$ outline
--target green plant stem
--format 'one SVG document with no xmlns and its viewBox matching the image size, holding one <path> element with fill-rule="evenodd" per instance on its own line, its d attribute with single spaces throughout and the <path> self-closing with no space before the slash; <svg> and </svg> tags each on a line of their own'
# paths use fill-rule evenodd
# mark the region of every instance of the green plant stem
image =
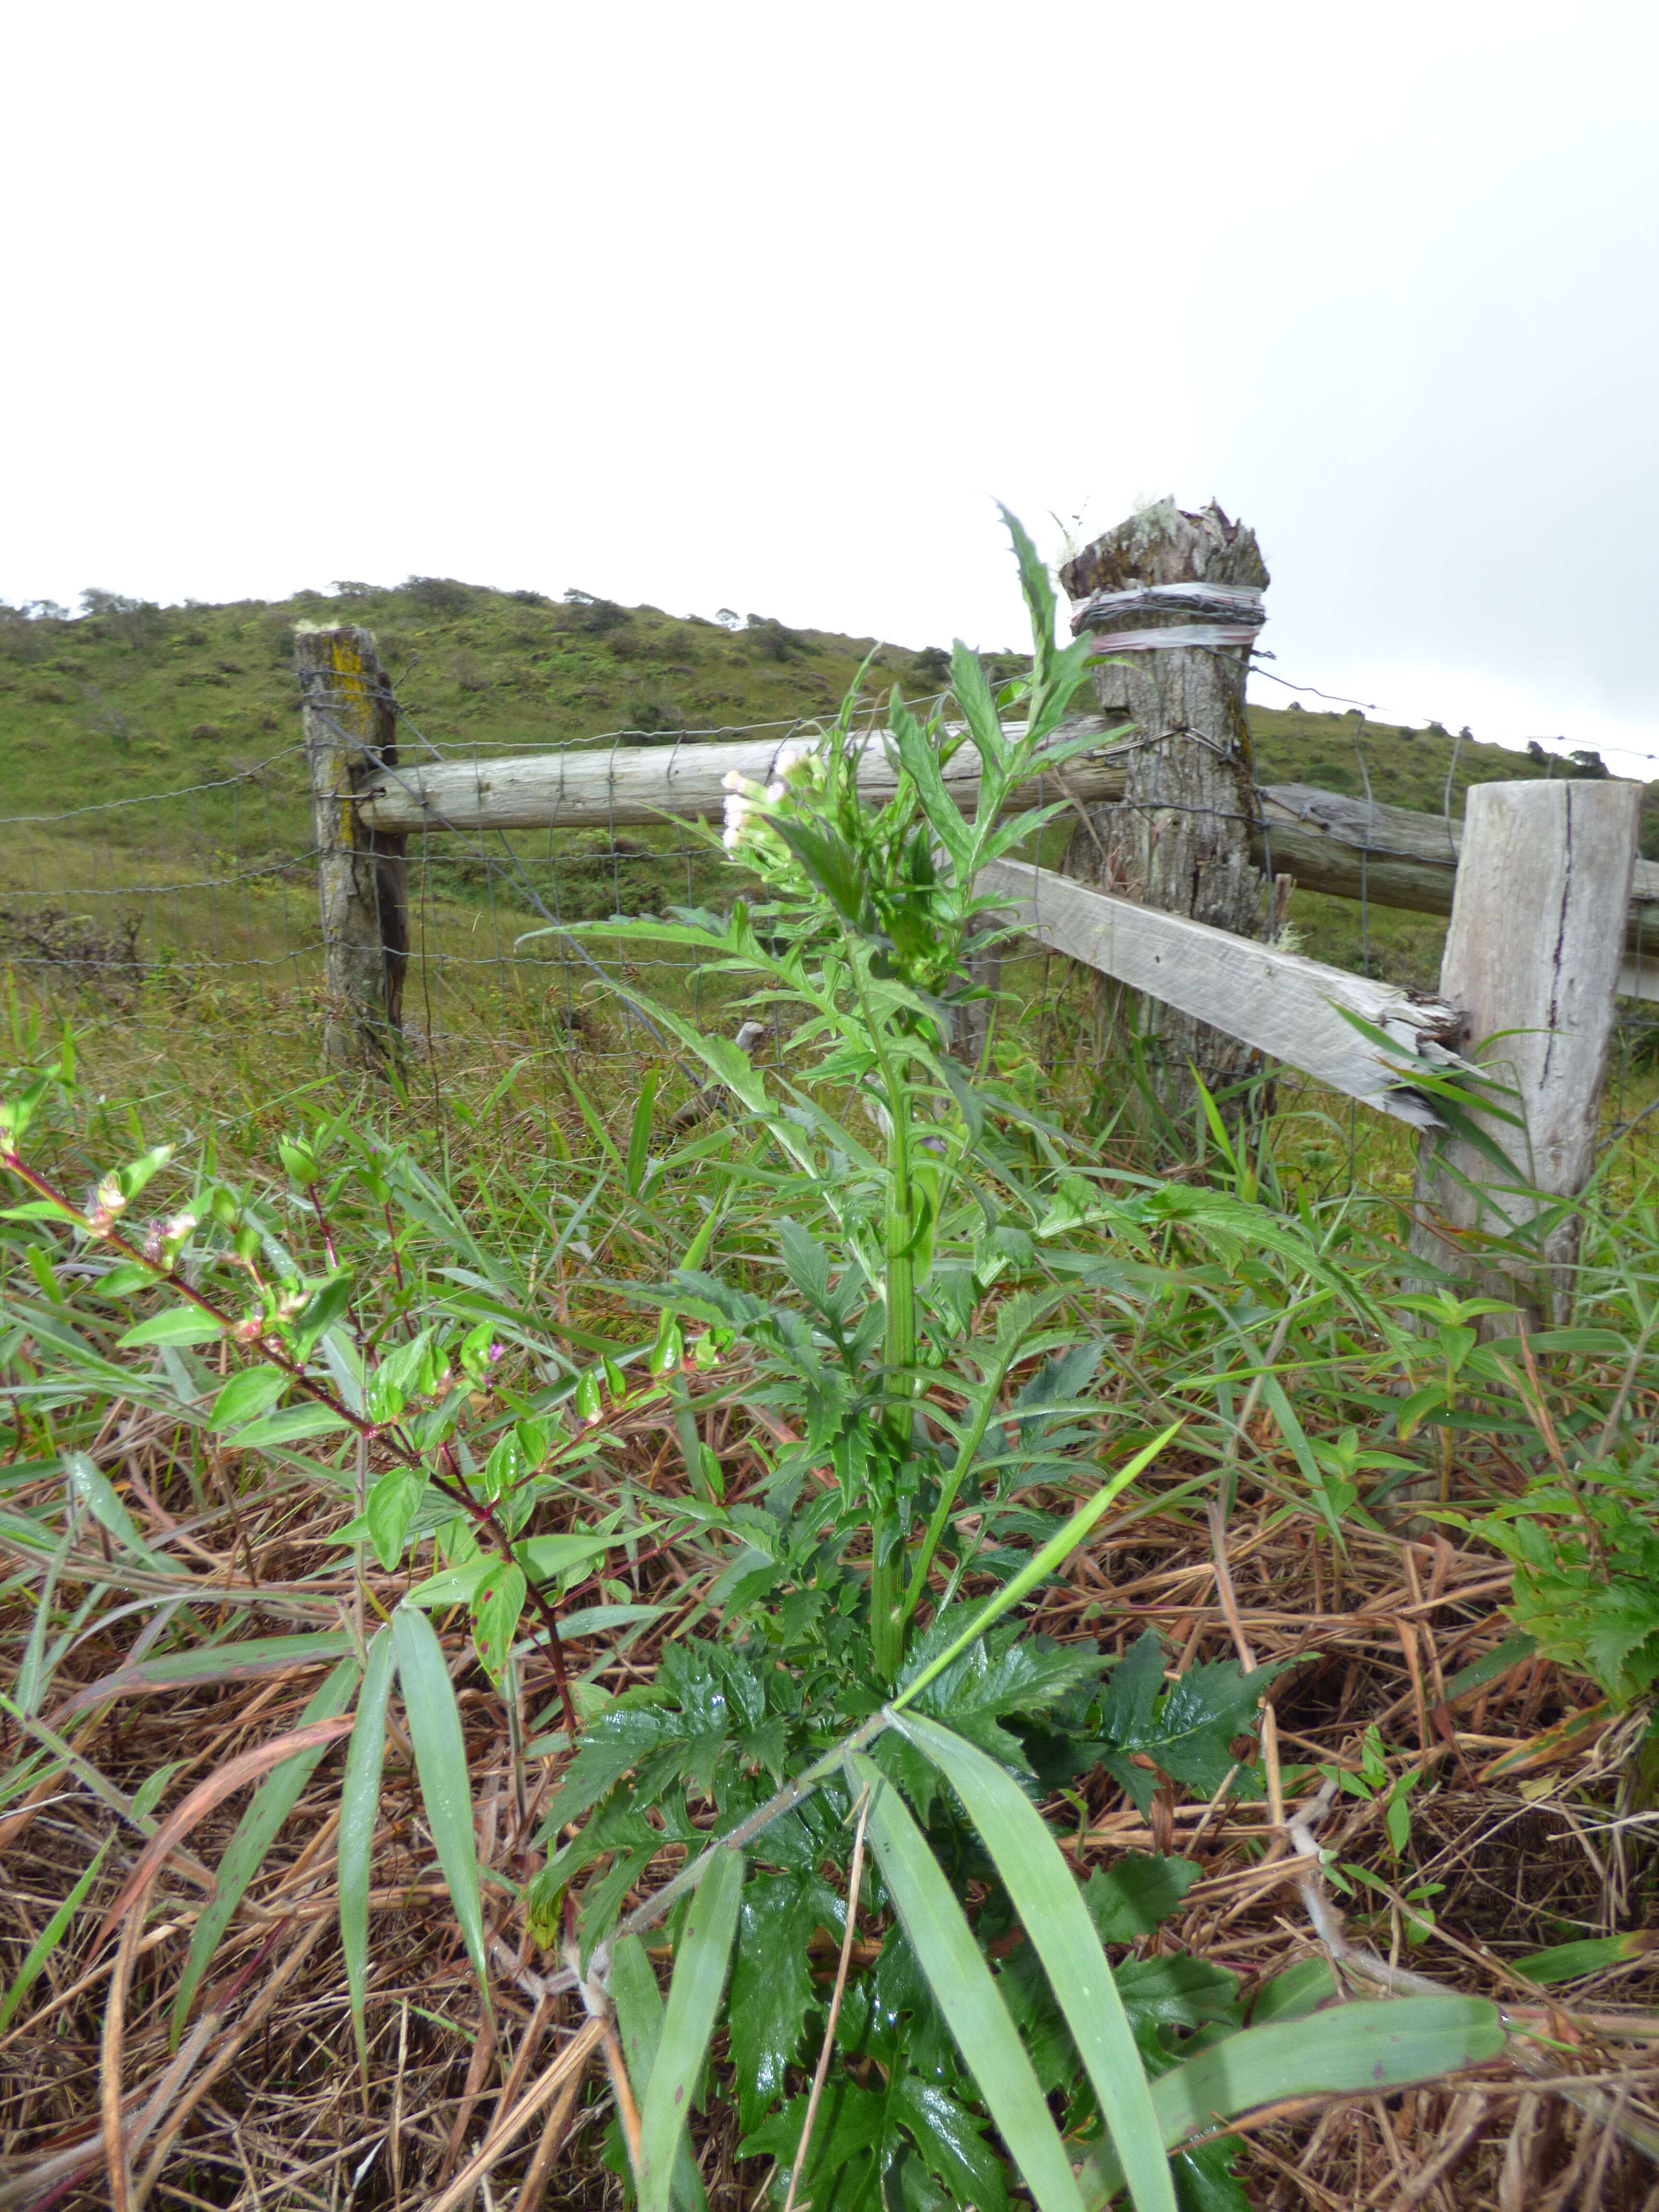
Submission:
<svg viewBox="0 0 1659 2212">
<path fill-rule="evenodd" d="M 902 1077 L 890 1060 L 858 961 L 849 943 L 848 960 L 882 1079 L 889 1119 L 888 1158 L 891 1180 L 884 1228 L 884 1272 L 886 1407 L 884 1424 L 894 1464 L 901 1463 L 914 1449 L 914 1372 L 916 1352 L 914 1205 L 910 1178 L 908 1092 Z M 879 1680 L 890 1683 L 896 1679 L 902 1659 L 905 1617 L 903 1550 L 895 1527 L 892 1498 L 872 1498 L 871 1613 L 872 1664 Z"/>
<path fill-rule="evenodd" d="M 927 1579 L 964 1477 L 982 1440 L 996 1409 L 995 1395 L 988 1391 L 979 1412 L 958 1446 L 954 1467 L 941 1480 L 940 1496 L 919 1547 L 903 1608 L 903 1618 L 907 1622 L 927 1590 Z"/>
</svg>

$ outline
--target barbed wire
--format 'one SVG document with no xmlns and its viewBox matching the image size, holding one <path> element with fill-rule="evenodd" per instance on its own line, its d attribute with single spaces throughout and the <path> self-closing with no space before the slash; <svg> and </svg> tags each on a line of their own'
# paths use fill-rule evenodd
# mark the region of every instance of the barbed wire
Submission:
<svg viewBox="0 0 1659 2212">
<path fill-rule="evenodd" d="M 49 811 L 0 815 L 0 963 L 54 996 L 84 987 L 94 1012 L 112 1011 L 139 1033 L 190 1032 L 196 1026 L 195 989 L 220 993 L 244 976 L 258 1008 L 259 1036 L 315 1043 L 325 1009 L 321 922 L 313 901 L 319 859 L 303 742 L 279 746 L 235 773 Z M 618 836 L 613 785 L 605 824 L 541 833 L 477 830 L 431 809 L 405 853 L 410 892 L 409 972 L 404 996 L 408 1035 L 434 1056 L 486 1046 L 517 1049 L 552 1042 L 586 1058 L 678 1060 L 640 998 L 644 979 L 659 977 L 694 1013 L 722 1018 L 718 996 L 696 959 L 648 946 L 614 958 L 566 933 L 569 923 L 654 908 L 680 874 L 687 904 L 699 903 L 698 867 L 724 866 L 712 842 L 670 817 L 641 838 Z M 471 763 L 537 753 L 576 758 L 640 744 L 665 753 L 670 772 L 684 747 L 799 732 L 829 717 L 807 714 L 658 732 L 622 727 L 567 739 L 435 740 L 387 685 L 401 745 L 405 741 L 430 763 Z M 1355 738 L 1363 789 L 1358 909 L 1360 964 L 1368 971 L 1390 958 L 1373 927 L 1372 865 L 1423 858 L 1389 833 L 1389 805 L 1376 799 L 1361 732 Z M 1659 1010 L 1629 1006 L 1621 1013 L 1613 1099 L 1615 1125 L 1626 1126 L 1628 1082 L 1649 1061 L 1659 1066 Z M 1273 838 L 1295 824 L 1268 803 L 1274 786 L 1254 786 L 1251 809 L 1181 805 L 1138 810 L 1236 823 L 1260 838 L 1273 879 Z M 1070 963 L 1044 958 L 1035 1002 L 1040 1023 L 1067 1023 L 1066 994 L 1074 986 Z M 141 909 L 150 947 L 142 957 L 110 940 L 110 921 Z M 138 809 L 155 825 L 134 842 L 97 837 L 100 819 L 113 822 Z M 1452 806 L 1462 740 L 1454 746 L 1440 811 L 1455 865 Z M 537 946 L 518 948 L 519 925 L 526 911 L 550 932 Z M 1281 1100 L 1317 1102 L 1313 1087 L 1294 1075 L 1279 1078 Z M 404 791 L 415 790 L 419 764 L 407 760 L 384 764 Z M 44 944 L 28 941 L 20 909 L 58 934 Z M 102 857 L 100 868 L 70 870 L 68 855 L 82 848 Z M 196 873 L 178 859 L 193 848 L 203 864 Z M 160 858 L 171 863 L 151 881 L 143 875 Z M 1340 696 L 1272 679 L 1333 701 Z M 781 1057 L 783 1040 L 775 1030 L 771 1049 Z"/>
</svg>

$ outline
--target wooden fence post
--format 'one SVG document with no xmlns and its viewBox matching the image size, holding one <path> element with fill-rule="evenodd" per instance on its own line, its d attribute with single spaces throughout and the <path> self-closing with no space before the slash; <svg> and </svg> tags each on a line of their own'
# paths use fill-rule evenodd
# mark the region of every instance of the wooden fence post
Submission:
<svg viewBox="0 0 1659 2212">
<path fill-rule="evenodd" d="M 1062 871 L 1101 890 L 1255 939 L 1267 930 L 1262 874 L 1251 858 L 1255 771 L 1244 702 L 1249 646 L 1263 620 L 1261 596 L 1270 580 L 1253 532 L 1214 506 L 1188 514 L 1167 501 L 1141 511 L 1085 548 L 1060 571 L 1074 606 L 1073 629 L 1094 633 L 1101 649 L 1123 657 L 1097 674 L 1107 726 L 1132 723 L 1136 740 L 1124 756 L 1127 786 L 1121 803 L 1088 815 L 1072 836 Z M 1251 1071 L 1255 1055 L 1235 1038 L 1144 995 L 1135 1012 L 1159 1096 L 1171 1113 L 1188 1117 L 1197 1102 L 1188 1068 L 1194 1066 L 1211 1088 L 1238 1081 Z"/>
<path fill-rule="evenodd" d="M 305 741 L 313 798 L 325 976 L 325 1049 L 331 1061 L 380 1066 L 402 1054 L 401 1000 L 410 949 L 404 836 L 365 827 L 359 820 L 354 794 L 397 760 L 395 713 L 370 631 L 361 627 L 297 629 L 295 641 Z"/>
<path fill-rule="evenodd" d="M 1532 1320 L 1562 1317 L 1572 1298 L 1580 1223 L 1571 1211 L 1544 1229 L 1534 1247 L 1506 1242 L 1558 1199 L 1574 1199 L 1588 1181 L 1593 1157 L 1636 859 L 1641 786 L 1613 780 L 1484 783 L 1468 791 L 1451 918 L 1441 972 L 1440 995 L 1465 1013 L 1464 1052 L 1516 1094 L 1499 1103 L 1525 1115 L 1526 1133 L 1486 1115 L 1480 1120 L 1518 1170 L 1510 1177 L 1464 1141 L 1433 1134 L 1420 1140 L 1410 1248 L 1414 1255 L 1483 1293 L 1517 1302 Z"/>
</svg>

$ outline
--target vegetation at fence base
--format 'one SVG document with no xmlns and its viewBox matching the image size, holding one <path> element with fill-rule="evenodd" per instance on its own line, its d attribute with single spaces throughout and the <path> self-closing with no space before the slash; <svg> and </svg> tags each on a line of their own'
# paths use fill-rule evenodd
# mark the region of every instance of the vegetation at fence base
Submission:
<svg viewBox="0 0 1659 2212">
<path fill-rule="evenodd" d="M 1298 2172 L 1325 2202 L 1447 2181 L 1470 2203 L 1589 2174 L 1610 2205 L 1645 2194 L 1649 2077 L 1626 2066 L 1614 2003 L 1651 2002 L 1648 1718 L 1659 1215 L 1644 1159 L 1588 1198 L 1578 1310 L 1561 1331 L 1483 1337 L 1481 1302 L 1407 1288 L 1398 1198 L 1303 1161 L 1266 1119 L 1246 1154 L 1211 1114 L 1173 1175 L 1042 1068 L 962 1056 L 973 872 L 999 836 L 994 787 L 968 823 L 936 791 L 943 728 L 895 710 L 908 781 L 879 814 L 847 789 L 844 720 L 763 789 L 734 791 L 729 835 L 759 900 L 634 927 L 690 946 L 778 1047 L 748 1056 L 623 974 L 621 1006 L 706 1079 L 694 1114 L 665 1052 L 600 1092 L 560 1053 L 435 1101 L 318 1083 L 285 1102 L 252 1064 L 242 1114 L 185 1144 L 15 1001 L 4 1121 L 3 1583 L 0 1828 L 15 1917 L 0 1924 L 0 2042 L 12 2082 L 0 2203 L 107 2203 L 99 2078 L 134 2097 L 133 2191 L 442 2205 L 489 2179 L 495 2203 L 669 2205 L 1244 2207 Z M 1036 633 L 1030 679 L 1003 699 L 959 649 L 952 681 L 1006 781 L 1082 673 L 1018 536 Z"/>
</svg>

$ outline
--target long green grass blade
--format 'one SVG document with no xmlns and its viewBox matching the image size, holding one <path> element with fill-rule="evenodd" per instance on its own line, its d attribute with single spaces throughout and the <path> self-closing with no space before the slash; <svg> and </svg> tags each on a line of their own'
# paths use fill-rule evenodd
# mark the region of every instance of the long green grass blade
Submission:
<svg viewBox="0 0 1659 2212">
<path fill-rule="evenodd" d="M 71 1527 L 46 1564 L 28 1639 L 13 1686 L 18 1704 L 25 1713 L 34 1714 L 42 1701 L 51 1670 L 46 1667 L 46 1647 L 58 1578 L 75 1542 L 75 1530 Z"/>
<path fill-rule="evenodd" d="M 374 1833 L 378 1816 L 386 1711 L 394 1656 L 392 1629 L 382 1626 L 370 1643 L 342 1788 L 337 1862 L 341 1938 L 360 2069 L 367 2069 L 365 2015 L 368 1929 L 368 1902 Z"/>
<path fill-rule="evenodd" d="M 1632 1929 L 1607 1937 L 1583 1939 L 1513 1960 L 1515 1971 L 1533 1983 L 1547 1986 L 1603 1972 L 1611 1966 L 1638 1955 L 1651 1948 L 1646 1929 Z"/>
<path fill-rule="evenodd" d="M 102 1526 L 144 1565 L 160 1570 L 167 1565 L 144 1544 L 121 1500 L 108 1480 L 88 1455 L 81 1450 L 70 1450 L 64 1455 L 63 1464 L 71 1493 L 86 1504 Z"/>
<path fill-rule="evenodd" d="M 90 1888 L 113 1838 L 106 1838 L 62 1904 L 58 1907 L 26 1956 L 17 1975 L 0 2004 L 0 2033 L 6 2029 L 26 1994 L 39 1976 Z"/>
<path fill-rule="evenodd" d="M 1003 1614 L 1046 1578 L 1085 1540 L 1115 1498 L 1167 1446 L 1183 1425 L 1179 1420 L 1147 1444 L 1074 1514 L 1060 1532 L 1042 1547 L 1010 1582 L 989 1601 L 963 1632 L 891 1700 L 889 1710 L 896 1713 L 912 1702 L 924 1687 L 948 1668 Z"/>
<path fill-rule="evenodd" d="M 1076 2179 L 1032 2067 L 958 1902 L 910 1814 L 871 1761 L 855 1754 L 850 1762 L 858 1788 L 872 1791 L 867 1832 L 902 1924 L 994 2120 L 1042 2212 L 1083 2212 Z"/>
<path fill-rule="evenodd" d="M 1188 2136 L 1257 2106 L 1301 2095 L 1387 2092 L 1497 2058 L 1506 2038 L 1498 2008 L 1489 2001 L 1449 1995 L 1347 2003 L 1297 2020 L 1246 2030 L 1214 2045 L 1158 2079 L 1152 2094 L 1164 2143 L 1172 2149 Z M 1099 2212 L 1125 2185 L 1113 2145 L 1097 2146 L 1082 2172 L 1086 2212 Z"/>
<path fill-rule="evenodd" d="M 609 1986 L 617 2009 L 618 2033 L 636 2103 L 643 2106 L 660 2040 L 665 2008 L 654 1972 L 641 1938 L 635 1935 L 618 1941 L 613 1953 Z M 704 2212 L 706 2196 L 688 2135 L 682 2134 L 674 2163 L 672 2194 L 675 2212 Z"/>
<path fill-rule="evenodd" d="M 905 1715 L 894 1725 L 946 1775 L 987 1846 L 1042 1962 L 1098 2099 L 1139 2212 L 1176 2212 L 1174 2188 L 1148 2082 L 1114 1978 L 1073 1875 L 1038 1812 L 1012 1778 L 987 1754 L 930 1719 Z"/>
<path fill-rule="evenodd" d="M 416 1759 L 418 1781 L 437 1853 L 466 1947 L 483 1990 L 488 1984 L 471 1787 L 464 1736 L 441 1645 L 424 1613 L 399 1605 L 392 1615 L 393 1639 L 400 1686 Z"/>
<path fill-rule="evenodd" d="M 282 1762 L 260 1783 L 218 1867 L 216 1892 L 198 1917 L 173 2003 L 170 2034 L 175 2045 L 200 1980 L 239 1903 L 320 1759 L 331 1747 L 325 1743 Z M 304 1710 L 300 1725 L 336 1717 L 348 1707 L 356 1687 L 359 1669 L 355 1657 L 346 1657 L 335 1667 Z"/>
<path fill-rule="evenodd" d="M 678 1949 L 658 2046 L 641 2113 L 641 2171 L 638 2178 L 639 2212 L 670 2212 L 672 2184 L 694 2089 L 704 2061 L 723 1990 L 738 1917 L 744 1867 L 740 1852 L 717 1850 L 692 1896 Z"/>
</svg>

